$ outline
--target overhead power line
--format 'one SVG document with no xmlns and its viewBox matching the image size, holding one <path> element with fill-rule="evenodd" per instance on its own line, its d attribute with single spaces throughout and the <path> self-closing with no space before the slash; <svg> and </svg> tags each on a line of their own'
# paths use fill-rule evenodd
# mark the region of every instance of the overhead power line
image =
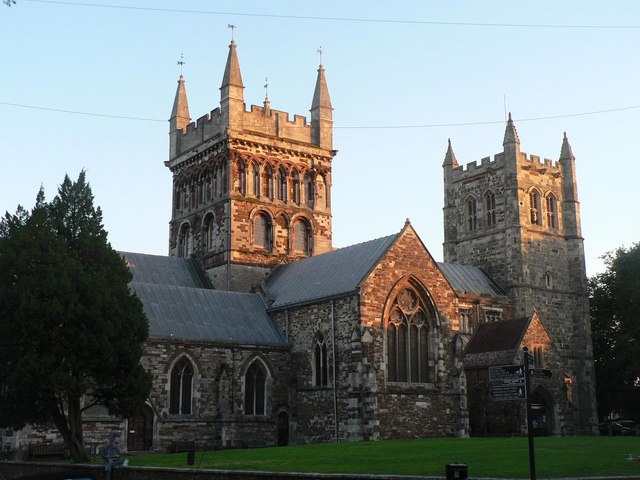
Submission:
<svg viewBox="0 0 640 480">
<path fill-rule="evenodd" d="M 410 129 L 451 127 L 470 126 L 477 126 L 495 124 L 504 124 L 505 120 L 497 120 L 493 121 L 460 122 L 452 123 L 413 124 L 399 125 L 334 125 L 333 129 Z M 0 105 L 4 105 L 21 108 L 41 110 L 68 114 L 108 118 L 150 122 L 166 122 L 169 120 L 134 116 L 106 114 L 91 112 L 53 108 L 8 102 L 0 101 Z M 514 121 L 519 122 L 539 121 L 564 118 L 614 113 L 629 110 L 640 109 L 640 105 L 631 105 L 622 107 L 591 111 L 535 117 L 523 118 L 514 118 Z M 292 125 L 286 128 L 294 128 Z"/>
<path fill-rule="evenodd" d="M 640 25 L 614 25 L 592 24 L 550 24 L 536 23 L 472 22 L 434 21 L 429 20 L 352 17 L 313 16 L 239 12 L 181 9 L 150 7 L 144 7 L 125 5 L 104 4 L 73 2 L 58 0 L 22 0 L 20 1 L 61 5 L 87 7 L 145 11 L 151 11 L 171 13 L 181 13 L 207 15 L 253 17 L 283 19 L 343 22 L 378 23 L 383 24 L 405 24 L 441 26 L 476 27 L 513 28 L 538 28 L 561 29 L 640 29 Z"/>
</svg>

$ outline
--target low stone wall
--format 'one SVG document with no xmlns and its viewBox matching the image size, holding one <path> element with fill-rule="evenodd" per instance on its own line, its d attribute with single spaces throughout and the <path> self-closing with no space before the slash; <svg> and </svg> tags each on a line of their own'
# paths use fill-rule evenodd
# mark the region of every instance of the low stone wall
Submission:
<svg viewBox="0 0 640 480">
<path fill-rule="evenodd" d="M 129 467 L 112 470 L 111 480 L 273 480 L 396 480 L 432 480 L 444 478 L 444 465 L 443 467 L 443 475 L 438 477 L 422 476 L 378 475 L 350 475 L 340 474 L 249 472 L 222 470 L 200 470 L 196 468 L 175 469 L 148 467 Z M 0 480 L 12 480 L 27 475 L 34 475 L 44 473 L 50 474 L 59 472 L 70 477 L 77 477 L 83 475 L 96 480 L 104 480 L 104 471 L 101 465 L 73 464 L 34 462 L 0 462 Z"/>
</svg>

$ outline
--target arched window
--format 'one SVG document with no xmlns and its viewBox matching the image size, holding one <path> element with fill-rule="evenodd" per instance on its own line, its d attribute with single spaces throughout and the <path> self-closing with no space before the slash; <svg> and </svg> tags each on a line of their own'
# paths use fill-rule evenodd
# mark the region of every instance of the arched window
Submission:
<svg viewBox="0 0 640 480">
<path fill-rule="evenodd" d="M 212 180 L 212 194 L 213 198 L 217 198 L 219 195 L 220 188 L 219 187 L 219 182 L 218 167 L 217 165 L 213 167 Z"/>
<path fill-rule="evenodd" d="M 181 207 L 181 186 L 177 184 L 174 188 L 174 208 L 177 212 Z"/>
<path fill-rule="evenodd" d="M 314 342 L 313 353 L 313 384 L 316 386 L 328 386 L 328 366 L 327 347 L 324 338 L 322 334 L 318 334 Z"/>
<path fill-rule="evenodd" d="M 536 225 L 541 225 L 542 220 L 540 214 L 541 211 L 540 194 L 535 188 L 529 193 L 530 205 L 530 220 L 531 224 Z"/>
<path fill-rule="evenodd" d="M 241 195 L 246 196 L 247 179 L 247 175 L 246 168 L 244 161 L 238 159 L 238 191 Z"/>
<path fill-rule="evenodd" d="M 431 381 L 430 369 L 431 341 L 432 343 L 429 318 L 430 314 L 426 304 L 413 287 L 407 286 L 399 291 L 391 306 L 386 325 L 387 347 L 387 369 L 388 381 L 402 383 L 427 383 Z"/>
<path fill-rule="evenodd" d="M 253 195 L 258 198 L 260 197 L 261 192 L 260 169 L 259 165 L 254 163 L 253 166 Z"/>
<path fill-rule="evenodd" d="M 266 385 L 267 373 L 265 368 L 260 360 L 255 360 L 249 367 L 245 375 L 245 396 L 244 409 L 245 415 L 265 415 L 266 411 Z"/>
<path fill-rule="evenodd" d="M 293 249 L 298 252 L 302 252 L 306 255 L 310 255 L 312 251 L 312 233 L 311 228 L 309 224 L 306 220 L 302 219 L 295 220 L 293 231 L 294 229 L 294 242 Z"/>
<path fill-rule="evenodd" d="M 208 213 L 205 217 L 203 222 L 203 226 L 202 235 L 203 235 L 202 242 L 205 252 L 212 250 L 215 244 L 214 240 L 215 234 L 215 221 L 214 217 L 212 213 Z"/>
<path fill-rule="evenodd" d="M 185 223 L 180 230 L 178 241 L 178 257 L 186 258 L 190 256 L 193 252 L 193 241 L 192 232 L 189 224 Z"/>
<path fill-rule="evenodd" d="M 548 227 L 554 229 L 558 228 L 557 213 L 557 199 L 554 194 L 550 193 L 546 198 L 546 203 L 547 225 Z"/>
<path fill-rule="evenodd" d="M 186 357 L 182 357 L 175 365 L 171 371 L 170 382 L 170 399 L 169 414 L 179 414 L 188 415 L 192 413 L 192 394 L 194 370 L 192 364 Z"/>
<path fill-rule="evenodd" d="M 278 200 L 285 202 L 287 201 L 287 175 L 285 169 L 282 167 L 280 167 L 277 172 L 277 196 Z"/>
<path fill-rule="evenodd" d="M 304 186 L 304 192 L 305 202 L 308 207 L 313 207 L 314 193 L 313 182 L 310 174 L 306 173 L 303 180 Z"/>
<path fill-rule="evenodd" d="M 270 218 L 264 213 L 261 212 L 256 214 L 253 220 L 254 245 L 259 246 L 271 252 L 272 244 L 272 224 Z"/>
<path fill-rule="evenodd" d="M 265 170 L 265 189 L 267 197 L 271 200 L 275 199 L 274 198 L 274 179 L 273 170 L 270 165 L 266 165 Z"/>
<path fill-rule="evenodd" d="M 200 175 L 198 179 L 197 190 L 197 194 L 198 204 L 200 204 L 204 203 L 205 199 L 205 186 L 204 179 L 202 175 Z"/>
<path fill-rule="evenodd" d="M 301 201 L 301 197 L 300 199 L 301 194 L 300 189 L 301 191 L 300 178 L 298 171 L 294 171 L 292 176 L 293 188 L 293 202 L 299 205 Z"/>
<path fill-rule="evenodd" d="M 486 215 L 486 227 L 496 226 L 496 215 L 495 198 L 495 194 L 491 191 L 485 192 L 484 198 L 485 202 L 484 203 Z"/>
<path fill-rule="evenodd" d="M 212 177 L 211 172 L 207 172 L 205 180 L 205 189 L 206 193 L 205 194 L 206 200 L 207 202 L 211 201 L 212 197 Z"/>
<path fill-rule="evenodd" d="M 475 197 L 469 197 L 466 202 L 466 210 L 468 231 L 472 232 L 477 229 L 477 203 Z"/>
</svg>

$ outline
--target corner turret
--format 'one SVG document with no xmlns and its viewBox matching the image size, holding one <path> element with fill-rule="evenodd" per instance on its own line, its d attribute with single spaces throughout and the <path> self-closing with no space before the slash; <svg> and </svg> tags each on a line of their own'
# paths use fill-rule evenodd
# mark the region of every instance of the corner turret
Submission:
<svg viewBox="0 0 640 480">
<path fill-rule="evenodd" d="M 170 119 L 169 118 L 170 126 L 170 158 L 174 158 L 178 153 L 181 134 L 185 128 L 191 121 L 187 99 L 185 83 L 183 75 L 180 75 L 174 101 Z"/>
<path fill-rule="evenodd" d="M 323 65 L 319 64 L 318 72 L 311 109 L 312 142 L 322 148 L 332 150 L 332 112 L 333 110 L 325 76 L 325 71 Z"/>
<path fill-rule="evenodd" d="M 577 189 L 577 184 L 575 172 L 575 159 L 565 131 L 563 139 L 559 161 L 562 173 L 562 186 L 563 202 L 562 206 L 564 221 L 564 230 L 566 235 L 581 237 L 581 227 L 579 205 Z"/>
<path fill-rule="evenodd" d="M 235 117 L 240 118 L 245 109 L 243 93 L 244 88 L 236 49 L 236 43 L 232 40 L 229 46 L 229 52 L 223 77 L 222 83 L 220 88 L 221 96 L 220 105 L 221 103 L 221 111 L 229 120 L 229 126 L 234 123 L 230 120 Z"/>
<path fill-rule="evenodd" d="M 454 152 L 452 148 L 451 140 L 449 137 L 448 142 L 448 146 L 443 164 L 443 168 L 448 166 L 453 168 L 457 168 L 459 166 Z"/>
<path fill-rule="evenodd" d="M 520 142 L 514 123 L 512 119 L 511 112 L 509 112 L 508 117 L 503 143 L 503 148 L 504 154 L 507 159 L 511 158 L 515 161 L 519 160 L 520 150 Z"/>
</svg>

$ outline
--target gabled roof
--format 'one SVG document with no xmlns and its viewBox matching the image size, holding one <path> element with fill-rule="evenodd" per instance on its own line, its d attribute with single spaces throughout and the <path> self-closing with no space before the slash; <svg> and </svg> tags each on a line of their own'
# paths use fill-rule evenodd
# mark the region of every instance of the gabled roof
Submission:
<svg viewBox="0 0 640 480">
<path fill-rule="evenodd" d="M 438 262 L 438 266 L 453 288 L 458 291 L 464 293 L 473 293 L 479 295 L 501 296 L 505 294 L 504 290 L 481 268 L 473 266 L 450 263 Z"/>
<path fill-rule="evenodd" d="M 173 337 L 179 339 L 212 341 L 226 343 L 245 343 L 267 345 L 286 345 L 286 340 L 266 312 L 264 303 L 258 294 L 254 294 L 157 284 L 143 283 L 133 281 L 130 285 L 143 303 L 143 307 L 149 321 L 150 337 Z"/>
<path fill-rule="evenodd" d="M 305 303 L 347 294 L 355 291 L 399 235 L 396 234 L 346 247 L 289 264 L 278 266 L 265 280 L 267 297 L 273 301 L 270 306 L 271 309 Z"/>
<path fill-rule="evenodd" d="M 126 252 L 119 252 L 124 256 L 133 275 L 133 282 L 137 282 L 197 288 L 213 288 L 212 284 L 204 272 L 198 260 L 194 258 L 182 258 Z"/>
<path fill-rule="evenodd" d="M 467 367 L 477 367 L 512 363 L 518 354 L 518 349 L 532 318 L 519 318 L 521 319 L 499 321 L 488 323 L 480 324 L 468 343 L 464 353 L 464 362 Z"/>
<path fill-rule="evenodd" d="M 266 314 L 266 306 L 258 294 L 254 294 L 214 290 L 199 261 L 192 258 L 182 258 L 122 252 L 134 277 L 130 285 L 142 302 L 149 324 L 151 337 L 169 337 L 177 339 L 211 341 L 225 343 L 245 343 L 265 345 L 286 345 L 286 340 L 270 317 Z"/>
</svg>

